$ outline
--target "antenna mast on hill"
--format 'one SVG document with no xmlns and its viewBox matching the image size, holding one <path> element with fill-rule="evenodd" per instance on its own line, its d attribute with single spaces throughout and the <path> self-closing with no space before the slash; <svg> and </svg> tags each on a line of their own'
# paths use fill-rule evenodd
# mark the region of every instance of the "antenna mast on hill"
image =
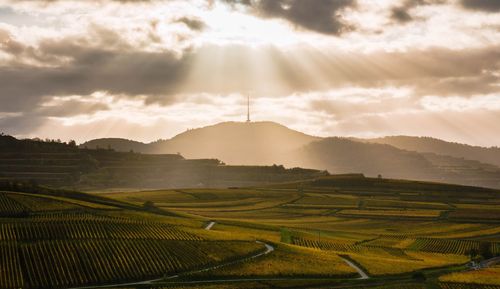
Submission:
<svg viewBox="0 0 500 289">
<path fill-rule="evenodd" d="M 247 121 L 245 122 L 249 123 L 251 121 L 250 118 L 250 93 L 248 93 L 247 96 Z"/>
</svg>

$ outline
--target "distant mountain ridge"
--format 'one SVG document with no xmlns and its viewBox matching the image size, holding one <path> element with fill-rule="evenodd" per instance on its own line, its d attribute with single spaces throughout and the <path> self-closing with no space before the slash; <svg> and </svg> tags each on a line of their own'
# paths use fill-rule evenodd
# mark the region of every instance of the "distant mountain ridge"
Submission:
<svg viewBox="0 0 500 289">
<path fill-rule="evenodd" d="M 489 147 L 489 148 L 445 141 L 439 139 L 428 137 L 396 136 L 389 136 L 385 137 L 362 140 L 374 143 L 379 143 L 391 145 L 398 148 L 406 150 L 424 153 L 432 153 L 451 156 L 461 158 L 475 160 L 500 166 L 500 147 Z"/>
<path fill-rule="evenodd" d="M 225 122 L 187 131 L 167 140 L 162 140 L 147 144 L 127 140 L 111 139 L 94 140 L 80 145 L 90 148 L 97 146 L 101 148 L 110 147 L 117 150 L 128 151 L 132 150 L 147 153 L 179 153 L 187 158 L 217 158 L 228 164 L 237 165 L 263 165 L 282 164 L 288 167 L 301 167 L 327 170 L 331 173 L 363 173 L 370 176 L 380 175 L 391 178 L 401 178 L 455 183 L 460 184 L 500 188 L 500 155 L 497 148 L 483 148 L 451 143 L 435 139 L 407 137 L 393 137 L 374 139 L 360 139 L 336 137 L 326 138 L 316 137 L 299 132 L 273 122 Z"/>
</svg>

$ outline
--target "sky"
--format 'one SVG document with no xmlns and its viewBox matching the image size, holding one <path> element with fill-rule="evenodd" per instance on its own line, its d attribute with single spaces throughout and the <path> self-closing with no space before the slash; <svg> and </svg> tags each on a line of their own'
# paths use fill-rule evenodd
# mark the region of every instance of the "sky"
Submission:
<svg viewBox="0 0 500 289">
<path fill-rule="evenodd" d="M 246 121 L 246 97 L 251 97 L 251 117 L 253 121 L 274 121 L 311 135 L 369 137 L 392 135 L 430 136 L 446 140 L 484 146 L 500 146 L 500 0 L 196 0 L 190 1 L 162 0 L 0 0 L 0 132 L 24 138 L 38 137 L 82 141 L 104 137 L 120 137 L 147 142 L 171 137 L 186 130 L 226 121 Z"/>
</svg>

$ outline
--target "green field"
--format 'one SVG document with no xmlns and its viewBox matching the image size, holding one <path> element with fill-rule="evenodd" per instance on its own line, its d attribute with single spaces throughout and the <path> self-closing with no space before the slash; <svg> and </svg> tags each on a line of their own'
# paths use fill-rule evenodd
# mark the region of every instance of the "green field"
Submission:
<svg viewBox="0 0 500 289">
<path fill-rule="evenodd" d="M 376 179 L 347 175 L 261 187 L 222 189 L 190 189 L 126 192 L 109 192 L 86 194 L 70 191 L 18 186 L 18 191 L 0 192 L 0 288 L 69 288 L 97 285 L 119 285 L 124 288 L 292 288 L 497 288 L 500 284 L 492 275 L 496 275 L 498 266 L 469 272 L 464 265 L 472 258 L 478 260 L 500 255 L 500 219 L 492 217 L 500 204 L 500 193 L 494 190 L 417 182 Z M 367 278 L 359 279 L 358 269 L 367 274 Z"/>
</svg>

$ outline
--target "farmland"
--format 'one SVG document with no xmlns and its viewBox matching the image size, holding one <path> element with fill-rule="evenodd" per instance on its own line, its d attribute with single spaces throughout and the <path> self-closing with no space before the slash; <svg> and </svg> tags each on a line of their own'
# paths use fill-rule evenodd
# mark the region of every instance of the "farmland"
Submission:
<svg viewBox="0 0 500 289">
<path fill-rule="evenodd" d="M 196 230 L 187 231 L 177 224 L 175 218 L 153 218 L 145 214 L 131 212 L 117 208 L 95 209 L 74 204 L 69 198 L 67 203 L 61 199 L 54 199 L 50 196 L 33 196 L 29 194 L 13 192 L 0 192 L 2 214 L 0 225 L 0 263 L 1 269 L 0 288 L 66 288 L 84 285 L 103 284 L 159 278 L 165 275 L 171 275 L 253 254 L 262 250 L 262 246 L 254 242 L 206 239 L 196 234 Z"/>
<path fill-rule="evenodd" d="M 491 275 L 498 267 L 484 268 L 470 273 L 464 265 L 472 258 L 479 260 L 500 254 L 500 221 L 494 217 L 500 201 L 499 192 L 487 189 L 395 180 L 370 179 L 357 175 L 346 175 L 269 186 L 220 189 L 182 189 L 170 190 L 85 193 L 17 185 L 17 191 L 7 190 L 0 193 L 0 263 L 1 269 L 0 288 L 70 288 L 84 286 L 113 284 L 128 288 L 286 288 L 294 286 L 328 288 L 351 286 L 355 288 L 454 288 L 494 288 L 499 284 Z M 368 279 L 358 280 L 358 269 L 367 274 Z M 470 215 L 476 210 L 482 214 Z M 469 280 L 487 280 L 480 283 Z"/>
<path fill-rule="evenodd" d="M 480 254 L 500 255 L 500 219 L 495 218 L 500 202 L 500 193 L 494 190 L 398 180 L 371 179 L 356 175 L 326 177 L 304 182 L 287 183 L 263 187 L 220 189 L 193 189 L 105 193 L 105 197 L 137 205 L 150 200 L 161 209 L 178 213 L 193 219 L 216 222 L 210 233 L 219 234 L 217 238 L 247 240 L 263 239 L 278 245 L 276 251 L 264 258 L 207 273 L 191 275 L 191 279 L 251 277 L 266 278 L 270 276 L 297 278 L 322 278 L 342 280 L 350 272 L 339 263 L 338 256 L 346 256 L 364 270 L 375 280 L 400 276 L 411 279 L 414 272 L 427 272 L 430 281 L 443 288 L 453 288 L 466 283 L 439 281 L 438 277 L 454 270 L 465 271 L 464 265 L 472 258 L 482 258 Z M 323 265 L 326 259 L 331 266 Z M 289 260 L 286 267 L 283 260 Z M 276 281 L 273 286 L 281 282 Z"/>
</svg>

